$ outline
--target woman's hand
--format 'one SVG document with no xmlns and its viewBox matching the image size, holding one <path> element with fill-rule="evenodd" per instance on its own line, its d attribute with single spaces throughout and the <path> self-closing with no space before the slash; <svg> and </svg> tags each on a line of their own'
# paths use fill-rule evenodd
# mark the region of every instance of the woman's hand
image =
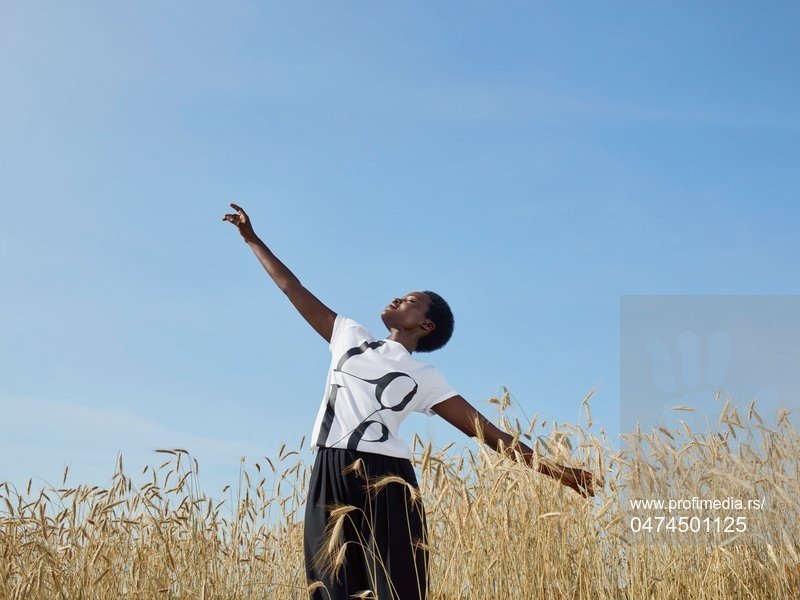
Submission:
<svg viewBox="0 0 800 600">
<path fill-rule="evenodd" d="M 232 202 L 230 206 L 236 210 L 239 214 L 225 214 L 222 220 L 225 221 L 229 221 L 235 225 L 246 242 L 256 241 L 257 237 L 252 227 L 251 221 L 248 216 L 242 208 Z"/>
<path fill-rule="evenodd" d="M 565 467 L 561 467 L 565 470 L 561 473 L 560 482 L 574 490 L 585 497 L 591 497 L 595 495 L 593 484 L 593 479 L 591 473 L 577 468 Z"/>
<path fill-rule="evenodd" d="M 578 468 L 567 467 L 554 463 L 547 459 L 540 457 L 538 461 L 538 468 L 539 472 L 551 477 L 585 497 L 591 497 L 595 495 L 593 477 L 591 473 Z"/>
</svg>

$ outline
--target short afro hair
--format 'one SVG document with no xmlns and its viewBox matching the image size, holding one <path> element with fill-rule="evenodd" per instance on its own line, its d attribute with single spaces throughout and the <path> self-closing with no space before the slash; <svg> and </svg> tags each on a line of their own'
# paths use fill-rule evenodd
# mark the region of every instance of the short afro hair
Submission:
<svg viewBox="0 0 800 600">
<path fill-rule="evenodd" d="M 419 340 L 415 349 L 416 352 L 431 352 L 439 349 L 446 345 L 452 335 L 454 327 L 454 319 L 453 314 L 447 302 L 438 294 L 428 290 L 423 292 L 432 300 L 424 318 L 430 319 L 435 325 L 435 329 Z"/>
</svg>

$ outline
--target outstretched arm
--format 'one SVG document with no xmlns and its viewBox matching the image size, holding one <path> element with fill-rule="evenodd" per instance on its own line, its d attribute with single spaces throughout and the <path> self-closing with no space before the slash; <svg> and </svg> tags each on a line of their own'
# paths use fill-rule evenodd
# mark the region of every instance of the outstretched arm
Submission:
<svg viewBox="0 0 800 600">
<path fill-rule="evenodd" d="M 238 214 L 227 214 L 223 217 L 223 221 L 229 221 L 237 226 L 242 237 L 279 288 L 284 292 L 298 311 L 304 318 L 326 341 L 330 342 L 336 314 L 305 288 L 294 274 L 278 259 L 255 233 L 249 218 L 243 209 L 235 204 L 231 204 Z"/>
<path fill-rule="evenodd" d="M 516 449 L 521 453 L 526 464 L 534 468 L 534 454 L 532 449 L 520 441 L 516 440 L 516 446 L 512 436 L 496 427 L 459 394 L 433 406 L 433 411 L 471 438 L 480 436 L 496 451 L 501 452 L 501 441 L 503 446 L 502 451 L 505 455 L 514 458 Z M 584 496 L 594 496 L 593 482 L 591 474 L 580 469 L 561 466 L 539 457 L 537 465 L 538 472 L 553 478 Z"/>
</svg>

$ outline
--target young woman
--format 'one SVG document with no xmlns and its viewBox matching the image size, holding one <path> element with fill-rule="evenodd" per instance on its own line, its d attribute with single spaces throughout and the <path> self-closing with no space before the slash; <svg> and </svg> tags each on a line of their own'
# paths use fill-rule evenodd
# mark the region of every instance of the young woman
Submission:
<svg viewBox="0 0 800 600">
<path fill-rule="evenodd" d="M 411 411 L 440 416 L 470 437 L 480 436 L 493 448 L 513 457 L 518 449 L 527 464 L 587 497 L 594 494 L 591 475 L 583 470 L 559 466 L 533 457 L 532 450 L 492 424 L 451 387 L 435 367 L 412 358 L 412 352 L 428 352 L 444 347 L 453 332 L 453 316 L 445 300 L 432 291 L 413 291 L 394 299 L 380 314 L 390 336 L 377 341 L 361 324 L 334 312 L 313 295 L 255 234 L 249 217 L 241 207 L 230 204 L 237 213 L 224 215 L 223 220 L 233 223 L 273 280 L 307 321 L 329 344 L 332 356 L 324 394 L 311 439 L 317 451 L 306 503 L 304 542 L 306 570 L 312 598 L 342 600 L 369 589 L 380 599 L 424 599 L 427 591 L 427 567 L 426 524 L 409 449 L 397 435 L 400 423 Z M 395 476 L 388 485 L 374 485 L 387 476 Z"/>
</svg>

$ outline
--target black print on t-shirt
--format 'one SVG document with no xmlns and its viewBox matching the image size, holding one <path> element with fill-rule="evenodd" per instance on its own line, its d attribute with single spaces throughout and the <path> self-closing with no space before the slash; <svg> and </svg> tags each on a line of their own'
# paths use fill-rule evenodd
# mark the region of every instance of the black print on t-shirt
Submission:
<svg viewBox="0 0 800 600">
<path fill-rule="evenodd" d="M 418 383 L 407 373 L 395 371 L 389 372 L 375 379 L 365 379 L 341 369 L 347 360 L 368 350 L 378 348 L 384 344 L 383 340 L 369 342 L 365 341 L 358 346 L 349 349 L 342 355 L 333 372 L 338 372 L 375 385 L 374 391 L 375 399 L 378 405 L 370 416 L 384 410 L 401 411 L 408 405 L 418 390 Z M 347 448 L 351 450 L 356 450 L 370 425 L 378 425 L 381 429 L 381 435 L 376 439 L 363 440 L 368 442 L 379 443 L 388 440 L 389 430 L 385 423 L 367 418 L 363 421 L 353 430 L 340 439 L 349 436 Z M 392 406 L 386 406 L 383 402 L 383 394 L 389 384 L 399 377 L 406 377 L 414 381 L 414 387 L 400 402 Z M 338 389 L 343 386 L 331 383 L 326 410 L 316 444 L 324 448 L 335 416 L 335 406 Z"/>
</svg>

